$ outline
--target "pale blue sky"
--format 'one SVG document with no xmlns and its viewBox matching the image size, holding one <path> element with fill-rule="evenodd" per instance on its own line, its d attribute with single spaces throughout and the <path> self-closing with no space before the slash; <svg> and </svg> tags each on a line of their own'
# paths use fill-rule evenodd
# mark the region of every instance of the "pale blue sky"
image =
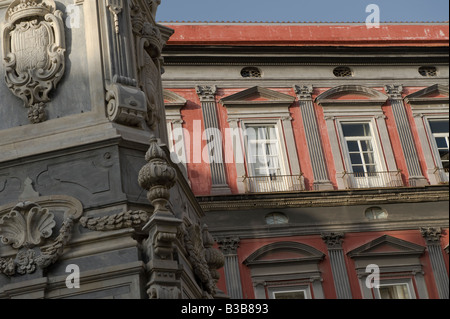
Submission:
<svg viewBox="0 0 450 319">
<path fill-rule="evenodd" d="M 157 15 L 157 21 L 286 21 L 307 22 L 311 21 L 318 22 L 365 22 L 369 13 L 366 13 L 366 7 L 371 4 L 379 5 L 381 22 L 395 21 L 399 22 L 410 21 L 416 22 L 431 21 L 449 21 L 449 0 L 163 0 Z"/>
</svg>

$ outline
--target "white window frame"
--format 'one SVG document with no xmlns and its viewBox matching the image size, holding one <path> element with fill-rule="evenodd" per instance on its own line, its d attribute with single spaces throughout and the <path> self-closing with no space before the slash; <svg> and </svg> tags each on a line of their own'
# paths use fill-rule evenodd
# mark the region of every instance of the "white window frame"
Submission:
<svg viewBox="0 0 450 319">
<path fill-rule="evenodd" d="M 429 179 L 431 184 L 440 184 L 442 177 L 446 177 L 448 183 L 449 179 L 448 174 L 442 175 L 439 178 L 437 169 L 441 169 L 443 168 L 436 142 L 431 129 L 429 122 L 435 120 L 449 120 L 449 114 L 442 113 L 442 109 L 437 109 L 434 111 L 428 111 L 431 113 L 422 113 L 422 108 L 413 108 L 413 113 L 419 137 L 424 154 Z"/>
<path fill-rule="evenodd" d="M 246 165 L 247 172 L 249 177 L 254 177 L 250 174 L 253 170 L 252 163 L 249 162 L 249 148 L 247 135 L 245 134 L 246 130 L 250 127 L 274 126 L 276 131 L 278 142 L 278 148 L 279 154 L 281 158 L 279 162 L 281 173 L 281 175 L 290 175 L 289 163 L 287 159 L 287 151 L 284 136 L 283 128 L 281 124 L 281 120 L 270 120 L 241 120 L 240 125 L 242 129 L 243 136 L 242 136 L 244 148 L 244 154 Z"/>
<path fill-rule="evenodd" d="M 284 152 L 284 160 L 286 171 L 286 175 L 301 176 L 300 162 L 297 150 L 297 146 L 291 121 L 293 120 L 291 116 L 290 108 L 295 101 L 295 97 L 272 90 L 256 86 L 252 88 L 236 93 L 221 100 L 221 104 L 227 109 L 228 121 L 231 130 L 243 129 L 242 123 L 276 123 L 278 125 Z M 240 155 L 246 155 L 245 139 L 241 135 L 241 139 L 236 139 L 236 144 L 233 143 L 233 147 L 236 166 L 236 170 L 238 178 L 237 183 L 239 193 L 245 193 L 245 181 L 247 169 L 246 164 L 240 159 Z M 248 101 L 246 98 L 254 94 L 258 94 L 268 99 L 267 100 L 255 101 Z"/>
<path fill-rule="evenodd" d="M 244 156 L 246 175 L 249 179 L 247 183 L 251 190 L 258 193 L 286 191 L 290 191 L 292 187 L 302 187 L 293 184 L 293 180 L 290 180 L 287 176 L 293 175 L 289 164 L 289 154 L 286 146 L 285 136 L 281 119 L 246 119 L 240 121 L 241 132 L 242 134 L 241 138 L 244 148 L 243 152 Z M 246 131 L 249 127 L 253 127 L 257 126 L 275 126 L 278 142 L 278 150 L 280 159 L 279 162 L 281 173 L 278 178 L 269 181 L 270 176 L 262 176 L 258 177 L 253 175 L 254 169 L 249 160 L 250 158 L 248 140 Z"/>
<path fill-rule="evenodd" d="M 274 287 L 269 286 L 267 287 L 269 299 L 276 299 L 275 297 L 276 293 L 285 293 L 300 292 L 304 292 L 305 296 L 305 299 L 312 299 L 311 288 L 307 285 L 303 285 L 301 286 L 282 286 Z"/>
<path fill-rule="evenodd" d="M 369 120 L 354 120 L 338 119 L 338 125 L 339 133 L 344 154 L 346 167 L 347 172 L 353 172 L 352 167 L 353 166 L 351 162 L 350 153 L 347 143 L 348 140 L 357 140 L 359 141 L 363 139 L 345 137 L 342 126 L 344 124 L 369 124 L 371 135 L 370 139 L 373 145 L 374 153 L 375 165 L 378 171 L 386 171 L 386 165 L 385 165 L 382 157 L 380 156 L 381 148 L 380 146 L 381 142 L 378 137 L 377 130 L 374 129 L 375 125 L 373 119 Z"/>
<path fill-rule="evenodd" d="M 446 137 L 447 143 L 448 146 L 449 144 L 449 134 L 442 133 L 433 133 L 431 127 L 430 122 L 442 120 L 446 120 L 449 121 L 449 117 L 439 116 L 434 115 L 436 116 L 425 116 L 425 123 L 429 141 L 434 159 L 435 166 L 439 169 L 443 169 L 443 166 L 442 161 L 440 157 L 439 149 L 437 145 L 435 137 L 437 136 L 435 134 L 441 135 L 439 134 L 441 134 Z M 449 174 L 448 172 L 445 174 L 446 178 L 447 183 L 449 180 Z"/>
<path fill-rule="evenodd" d="M 369 124 L 371 132 L 371 140 L 373 145 L 375 162 L 376 164 L 376 172 L 383 172 L 388 171 L 387 164 L 384 157 L 382 156 L 383 152 L 382 143 L 380 139 L 375 118 L 359 117 L 355 117 L 351 118 L 348 117 L 344 118 L 336 118 L 336 128 L 338 132 L 340 148 L 344 162 L 344 170 L 349 173 L 353 173 L 352 164 L 346 138 L 343 131 L 342 124 L 354 123 L 357 124 Z M 380 179 L 378 176 L 370 177 L 358 177 L 352 176 L 355 185 L 361 185 L 361 188 L 373 185 L 374 186 L 380 186 Z"/>
<path fill-rule="evenodd" d="M 365 112 L 364 116 L 354 117 L 355 109 L 338 109 L 331 107 L 323 107 L 327 129 L 332 151 L 337 176 L 336 178 L 339 189 L 346 189 L 345 174 L 346 168 L 349 164 L 349 159 L 346 144 L 344 143 L 345 148 L 341 148 L 344 140 L 342 130 L 340 123 L 345 122 L 357 121 L 372 122 L 373 132 L 376 143 L 375 147 L 378 147 L 378 156 L 382 157 L 380 164 L 380 169 L 387 171 L 394 172 L 398 171 L 386 124 L 384 115 L 381 107 L 376 108 L 360 107 Z"/>
<path fill-rule="evenodd" d="M 417 299 L 414 289 L 413 281 L 409 278 L 410 279 L 381 279 L 379 287 L 396 286 L 401 285 L 405 285 L 407 286 L 411 301 L 412 300 Z M 374 293 L 375 299 L 381 299 L 381 295 L 379 289 L 380 288 L 374 288 Z"/>
<path fill-rule="evenodd" d="M 442 166 L 439 154 L 429 124 L 429 120 L 448 119 L 449 117 L 449 111 L 448 88 L 439 84 L 436 84 L 416 92 L 405 97 L 405 101 L 411 108 L 417 130 L 427 169 L 427 174 L 431 185 L 435 185 L 441 183 L 443 177 L 447 177 L 447 183 L 449 177 L 444 174 L 440 174 L 439 170 Z M 429 97 L 429 93 L 437 93 L 448 96 L 446 97 Z"/>
</svg>

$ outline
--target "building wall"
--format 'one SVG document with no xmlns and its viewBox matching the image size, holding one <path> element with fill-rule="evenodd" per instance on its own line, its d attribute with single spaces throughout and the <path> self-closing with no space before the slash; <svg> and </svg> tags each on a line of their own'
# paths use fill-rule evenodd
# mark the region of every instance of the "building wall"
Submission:
<svg viewBox="0 0 450 319">
<path fill-rule="evenodd" d="M 441 280 L 448 280 L 448 182 L 437 180 L 434 174 L 435 163 L 430 160 L 430 138 L 423 138 L 422 128 L 417 127 L 417 114 L 424 109 L 413 111 L 413 95 L 434 88 L 433 93 L 420 95 L 430 103 L 424 114 L 433 110 L 443 118 L 448 118 L 448 63 L 441 59 L 448 49 L 448 24 L 398 24 L 384 25 L 378 30 L 368 30 L 364 25 L 316 24 L 180 23 L 171 25 L 175 32 L 164 51 L 166 64 L 163 84 L 166 92 L 175 93 L 184 104 L 180 110 L 186 144 L 187 170 L 192 189 L 206 212 L 206 221 L 229 261 L 218 284 L 223 291 L 243 299 L 267 298 L 269 290 L 291 280 L 291 285 L 309 286 L 313 297 L 330 299 L 350 297 L 357 299 L 374 297 L 373 293 L 363 289 L 361 282 L 368 275 L 361 272 L 362 259 L 375 260 L 379 253 L 384 283 L 410 280 L 415 297 L 437 299 L 443 296 Z M 306 190 L 298 191 L 248 193 L 241 188 L 240 166 L 233 162 L 223 164 L 230 193 L 214 194 L 210 165 L 206 162 L 192 163 L 193 158 L 199 155 L 199 144 L 205 151 L 207 143 L 194 133 L 194 125 L 205 129 L 202 109 L 204 105 L 196 90 L 197 86 L 216 86 L 214 99 L 220 133 L 226 135 L 236 117 L 233 112 L 245 109 L 250 101 L 261 104 L 250 117 L 257 119 L 266 116 L 271 107 L 264 103 L 266 99 L 293 101 L 273 108 L 286 109 L 291 119 L 293 140 L 288 137 L 287 126 L 282 125 L 283 141 L 290 150 L 295 149 Z M 336 122 L 331 127 L 328 117 L 337 110 L 343 110 L 357 100 L 363 105 L 346 114 L 352 119 L 369 108 L 376 109 L 376 134 L 382 145 L 380 151 L 384 167 L 401 171 L 403 186 L 391 187 L 351 188 L 343 182 L 341 163 L 345 163 L 341 142 Z M 314 185 L 314 169 L 302 105 L 302 100 L 294 86 L 314 85 L 310 96 L 329 185 L 325 190 Z M 429 244 L 421 231 L 421 227 L 434 227 L 441 231 L 439 238 L 441 257 L 431 256 L 427 248 Z M 380 207 L 389 213 L 386 220 L 368 220 L 363 214 L 369 207 Z M 413 144 L 405 148 L 405 126 L 400 126 L 394 111 L 395 107 L 405 112 L 407 125 Z M 288 216 L 287 224 L 267 225 L 264 218 L 274 212 Z M 359 87 L 366 91 L 349 90 L 332 96 L 333 101 L 322 101 L 322 96 L 341 86 Z M 400 108 L 392 102 L 388 85 L 402 85 Z M 261 78 L 242 78 L 241 69 L 254 65 L 262 71 Z M 408 168 L 412 148 L 423 177 L 411 176 Z M 344 65 L 350 66 L 353 77 L 338 78 L 333 75 L 333 68 Z M 423 65 L 436 66 L 438 73 L 433 77 L 423 77 L 417 70 Z M 333 248 L 322 237 L 329 233 L 342 235 L 342 242 Z M 436 258 L 442 261 L 446 269 L 436 276 Z M 261 96 L 239 96 L 247 90 L 257 90 Z M 222 151 L 232 152 L 231 146 L 222 139 Z M 296 262 L 298 274 L 289 273 L 289 265 Z M 310 253 L 316 264 L 307 262 L 303 258 Z M 292 157 L 286 156 L 291 169 L 296 167 Z M 270 262 L 266 271 L 262 265 L 268 257 Z M 348 285 L 348 291 L 343 291 L 338 285 Z M 310 275 L 302 274 L 302 269 L 309 269 Z M 320 284 L 313 278 L 320 273 Z M 370 106 L 368 101 L 382 100 Z M 304 276 L 312 276 L 306 285 Z"/>
</svg>

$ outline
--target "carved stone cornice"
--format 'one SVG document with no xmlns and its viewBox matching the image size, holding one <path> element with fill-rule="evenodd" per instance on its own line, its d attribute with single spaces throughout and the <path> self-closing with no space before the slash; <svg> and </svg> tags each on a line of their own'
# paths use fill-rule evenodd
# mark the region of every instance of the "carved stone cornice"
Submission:
<svg viewBox="0 0 450 319">
<path fill-rule="evenodd" d="M 390 99 L 400 100 L 402 99 L 403 87 L 402 85 L 385 85 L 385 90 L 388 95 L 389 95 Z"/>
<path fill-rule="evenodd" d="M 226 237 L 224 238 L 219 238 L 217 241 L 219 247 L 224 254 L 225 256 L 230 255 L 237 255 L 237 249 L 239 248 L 240 242 L 240 238 L 238 237 Z"/>
<path fill-rule="evenodd" d="M 237 210 L 251 210 L 261 208 L 274 209 L 304 207 L 327 207 L 357 205 L 365 205 L 369 202 L 378 205 L 394 203 L 410 203 L 449 201 L 449 194 L 448 190 L 435 189 L 433 192 L 428 191 L 402 192 L 404 191 L 394 192 L 391 190 L 384 192 L 367 194 L 364 190 L 353 190 L 351 194 L 344 191 L 335 193 L 335 196 L 317 196 L 312 193 L 305 192 L 302 197 L 296 196 L 285 197 L 280 195 L 273 194 L 261 197 L 256 200 L 252 199 L 251 196 L 240 196 L 236 198 L 230 198 L 223 200 L 218 199 L 213 201 L 200 198 L 200 205 L 204 211 Z"/>
<path fill-rule="evenodd" d="M 343 232 L 332 232 L 328 233 L 322 233 L 321 236 L 327 245 L 328 249 L 342 249 L 343 237 L 344 239 L 345 235 Z"/>
<path fill-rule="evenodd" d="M 295 92 L 298 96 L 299 100 L 312 100 L 312 95 L 314 88 L 313 90 L 313 85 L 295 85 L 294 88 Z"/>
<path fill-rule="evenodd" d="M 420 230 L 422 235 L 425 239 L 428 245 L 440 245 L 440 239 L 442 236 L 442 228 L 438 227 L 421 227 Z"/>
<path fill-rule="evenodd" d="M 196 87 L 196 91 L 199 97 L 201 102 L 215 102 L 215 95 L 217 91 L 217 90 L 216 86 L 212 85 L 214 86 L 198 86 Z"/>
</svg>

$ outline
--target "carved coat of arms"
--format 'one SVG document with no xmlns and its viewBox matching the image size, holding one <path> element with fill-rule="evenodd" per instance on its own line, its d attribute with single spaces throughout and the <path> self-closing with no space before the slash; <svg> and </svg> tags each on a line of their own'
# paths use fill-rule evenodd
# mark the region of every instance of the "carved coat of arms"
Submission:
<svg viewBox="0 0 450 319">
<path fill-rule="evenodd" d="M 46 120 L 45 103 L 50 102 L 49 95 L 50 91 L 55 88 L 65 72 L 65 46 L 64 25 L 62 17 L 63 13 L 57 9 L 54 0 L 16 0 L 11 3 L 6 13 L 6 24 L 3 30 L 3 55 L 6 72 L 5 80 L 12 93 L 23 100 L 25 108 L 29 108 L 28 116 L 31 123 L 38 123 Z"/>
</svg>

